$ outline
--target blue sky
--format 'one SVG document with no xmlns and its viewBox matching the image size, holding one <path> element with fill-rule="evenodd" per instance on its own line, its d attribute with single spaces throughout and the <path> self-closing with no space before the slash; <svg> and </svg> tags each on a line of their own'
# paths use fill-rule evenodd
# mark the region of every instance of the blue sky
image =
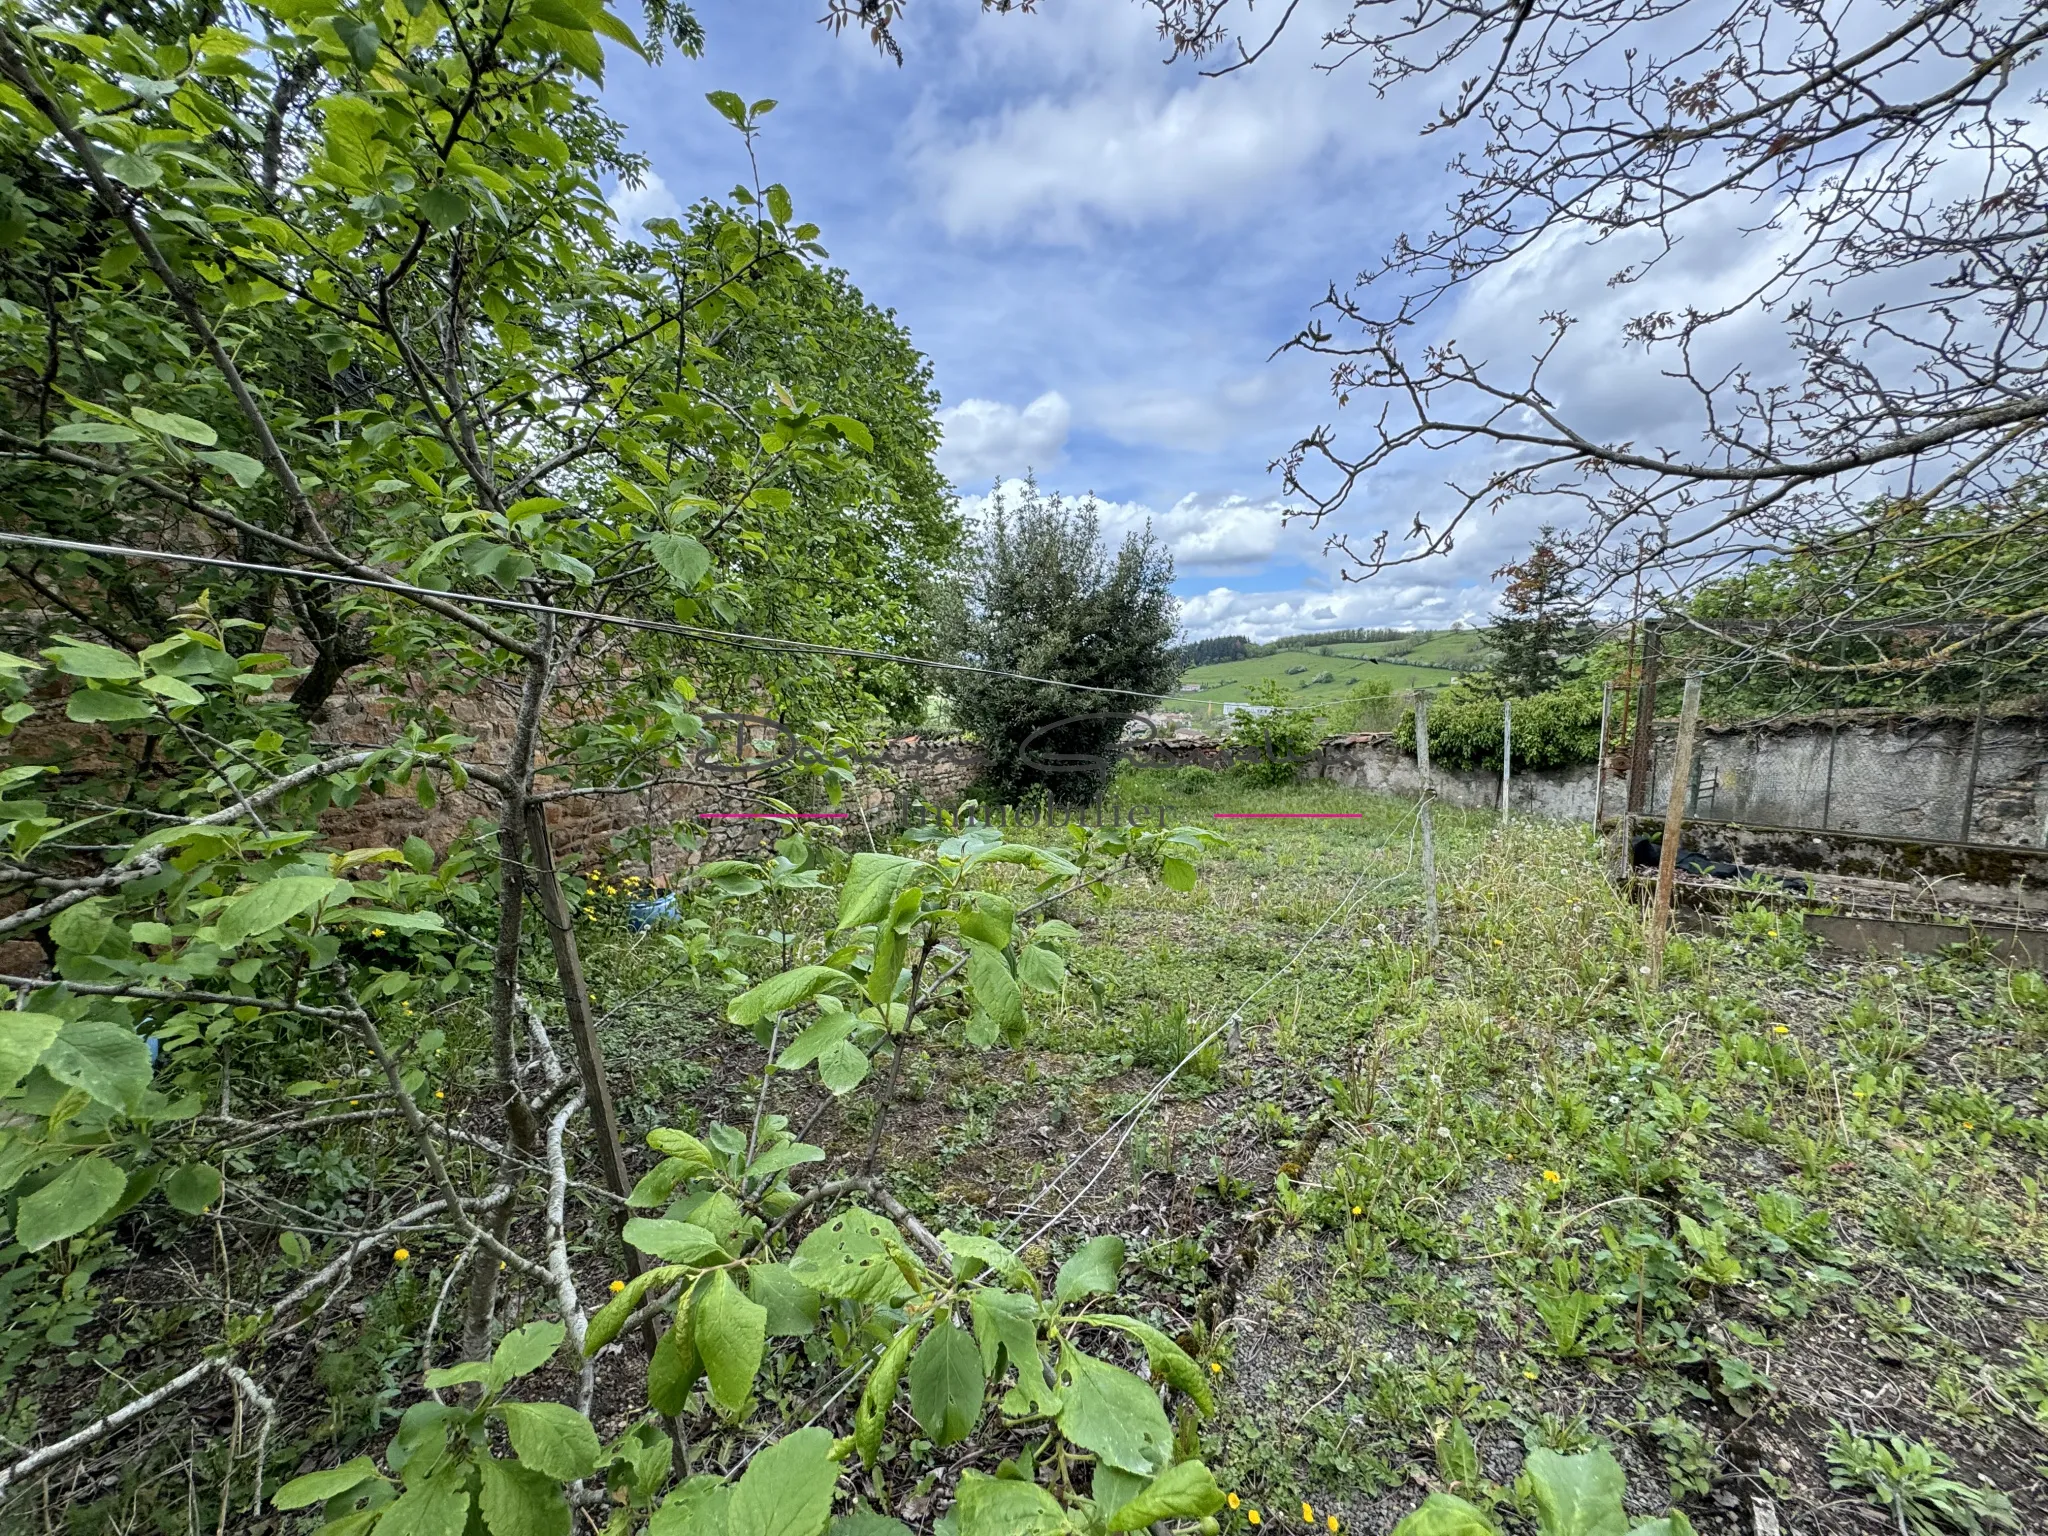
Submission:
<svg viewBox="0 0 2048 1536">
<path fill-rule="evenodd" d="M 970 503 L 996 479 L 1034 470 L 1046 488 L 1102 498 L 1111 530 L 1149 519 L 1175 550 L 1188 633 L 1274 634 L 1352 624 L 1444 624 L 1485 612 L 1494 568 L 1526 547 L 1534 518 L 1488 522 L 1451 559 L 1360 584 L 1343 582 L 1316 529 L 1282 525 L 1279 481 L 1267 463 L 1333 410 L 1321 364 L 1298 355 L 1272 356 L 1332 280 L 1356 272 L 1402 228 L 1425 224 L 1443 200 L 1446 143 L 1417 140 L 1415 105 L 1379 101 L 1359 73 L 1311 68 L 1319 5 L 1309 0 L 1289 41 L 1250 70 L 1215 81 L 1163 58 L 1140 7 L 1112 0 L 1045 0 L 1035 16 L 984 17 L 971 0 L 919 0 L 899 32 L 908 60 L 900 69 L 860 39 L 817 26 L 818 0 L 705 0 L 706 56 L 651 68 L 615 53 L 604 95 L 658 180 L 613 194 L 621 216 L 636 223 L 748 176 L 739 139 L 703 101 L 712 88 L 779 101 L 760 143 L 764 180 L 784 182 L 839 264 L 876 303 L 895 309 L 934 363 L 948 430 L 942 464 Z M 1436 494 L 1428 477 L 1376 484 L 1353 531 L 1379 516 L 1405 526 L 1413 500 Z"/>
</svg>

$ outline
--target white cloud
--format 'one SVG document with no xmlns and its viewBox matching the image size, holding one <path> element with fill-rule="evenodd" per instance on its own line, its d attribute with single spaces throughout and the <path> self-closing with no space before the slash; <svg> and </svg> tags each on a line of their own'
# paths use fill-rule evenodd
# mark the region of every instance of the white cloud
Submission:
<svg viewBox="0 0 2048 1536">
<path fill-rule="evenodd" d="M 937 457 L 941 470 L 957 483 L 1017 475 L 1028 469 L 1051 467 L 1064 448 L 1071 420 L 1071 406 L 1058 391 L 1047 391 L 1021 408 L 993 400 L 970 398 L 938 412 L 944 440 Z"/>
<path fill-rule="evenodd" d="M 1374 583 L 1331 592 L 1303 588 L 1248 593 L 1223 586 L 1182 598 L 1183 631 L 1191 638 L 1241 633 L 1257 644 L 1288 635 L 1351 627 L 1446 628 L 1458 620 L 1470 626 L 1482 622 L 1491 596 L 1482 589 L 1443 589 L 1418 585 L 1400 588 Z"/>
<path fill-rule="evenodd" d="M 1275 500 L 1255 500 L 1244 496 L 1188 494 L 1163 512 L 1141 502 L 1094 499 L 1104 540 L 1114 546 L 1127 534 L 1148 526 L 1173 554 L 1177 573 L 1204 572 L 1248 573 L 1259 569 L 1281 549 L 1287 533 L 1282 524 L 1284 504 Z M 962 511 L 971 519 L 981 518 L 990 503 L 990 494 L 963 496 Z M 1004 478 L 997 490 L 1013 505 L 1026 488 L 1020 479 Z"/>
<path fill-rule="evenodd" d="M 649 171 L 640 186 L 634 188 L 621 182 L 610 195 L 609 202 L 623 232 L 630 238 L 639 238 L 645 221 L 660 218 L 678 218 L 682 212 L 681 204 L 659 174 Z"/>
</svg>

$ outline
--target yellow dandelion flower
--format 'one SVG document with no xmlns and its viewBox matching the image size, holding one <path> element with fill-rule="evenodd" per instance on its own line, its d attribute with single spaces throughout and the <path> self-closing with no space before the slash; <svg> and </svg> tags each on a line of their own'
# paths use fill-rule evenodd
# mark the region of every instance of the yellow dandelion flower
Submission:
<svg viewBox="0 0 2048 1536">
<path fill-rule="evenodd" d="M 1555 1169 L 1546 1169 L 1542 1171 L 1541 1177 L 1546 1183 L 1556 1184 L 1561 1182 L 1561 1176 Z"/>
<path fill-rule="evenodd" d="M 395 1262 L 401 1264 L 407 1262 L 410 1257 L 409 1250 L 403 1247 L 400 1247 L 394 1250 L 393 1257 Z"/>
<path fill-rule="evenodd" d="M 1262 1519 L 1261 1512 L 1255 1508 L 1248 1512 L 1248 1520 L 1251 1525 L 1256 1526 L 1262 1524 Z"/>
<path fill-rule="evenodd" d="M 1315 1517 L 1313 1507 L 1308 1503 L 1304 1501 L 1301 1507 L 1302 1517 L 1305 1523 L 1313 1523 Z"/>
<path fill-rule="evenodd" d="M 434 1092 L 435 1099 L 440 1100 L 445 1099 L 445 1091 L 437 1089 Z"/>
<path fill-rule="evenodd" d="M 1967 1131 L 1974 1130 L 1974 1122 L 1966 1120 L 1962 1122 L 1962 1128 Z"/>
<path fill-rule="evenodd" d="M 605 888 L 605 894 L 609 896 L 615 896 L 617 893 L 617 887 L 608 884 Z"/>
<path fill-rule="evenodd" d="M 1357 1217 L 1362 1215 L 1362 1206 L 1356 1205 L 1352 1205 L 1351 1210 L 1352 1216 Z"/>
<path fill-rule="evenodd" d="M 386 931 L 382 928 L 374 928 L 370 931 L 372 937 L 376 937 L 380 938 L 384 936 Z"/>
<path fill-rule="evenodd" d="M 1538 1379 L 1538 1373 L 1533 1370 L 1525 1370 L 1523 1373 L 1524 1378 L 1530 1381 L 1534 1381 Z"/>
<path fill-rule="evenodd" d="M 1773 1033 L 1780 1035 L 1789 1034 L 1790 1031 L 1788 1026 L 1780 1024 L 1773 1027 Z"/>
<path fill-rule="evenodd" d="M 1340 1527 L 1338 1517 L 1331 1515 L 1327 1517 L 1326 1523 L 1328 1531 L 1332 1533 L 1338 1532 Z"/>
<path fill-rule="evenodd" d="M 1226 1501 L 1230 1509 L 1234 1511 L 1240 1507 L 1240 1496 L 1233 1491 L 1227 1495 Z"/>
<path fill-rule="evenodd" d="M 1220 1363 L 1213 1361 L 1209 1363 L 1209 1368 L 1212 1374 L 1216 1374 L 1220 1375 L 1223 1369 Z"/>
<path fill-rule="evenodd" d="M 626 1285 L 624 1281 L 619 1279 L 613 1279 L 609 1284 L 610 1292 L 615 1295 L 622 1293 L 626 1289 Z"/>
</svg>

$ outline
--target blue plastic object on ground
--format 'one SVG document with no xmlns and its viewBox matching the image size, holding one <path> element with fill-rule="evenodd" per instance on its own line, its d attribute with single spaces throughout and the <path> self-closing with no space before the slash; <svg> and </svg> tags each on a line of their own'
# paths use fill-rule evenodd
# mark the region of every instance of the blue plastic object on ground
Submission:
<svg viewBox="0 0 2048 1536">
<path fill-rule="evenodd" d="M 627 922 L 630 933 L 644 932 L 659 922 L 673 920 L 679 915 L 675 897 L 672 893 L 655 898 L 630 901 L 627 905 Z"/>
</svg>

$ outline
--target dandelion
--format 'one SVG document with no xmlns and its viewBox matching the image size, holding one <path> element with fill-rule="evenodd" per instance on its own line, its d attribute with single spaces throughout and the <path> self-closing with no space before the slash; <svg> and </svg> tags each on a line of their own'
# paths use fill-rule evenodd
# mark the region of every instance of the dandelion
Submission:
<svg viewBox="0 0 2048 1536">
<path fill-rule="evenodd" d="M 1352 1216 L 1357 1217 L 1362 1215 L 1362 1206 L 1356 1205 L 1352 1205 L 1351 1210 Z"/>
<path fill-rule="evenodd" d="M 1256 1526 L 1262 1524 L 1262 1519 L 1261 1512 L 1255 1508 L 1248 1512 L 1248 1520 L 1251 1525 Z"/>
<path fill-rule="evenodd" d="M 1962 1128 L 1966 1131 L 1974 1130 L 1974 1122 L 1966 1120 L 1962 1122 Z"/>
<path fill-rule="evenodd" d="M 409 1250 L 403 1246 L 394 1250 L 393 1257 L 395 1263 L 403 1264 L 409 1260 L 410 1256 Z"/>
<path fill-rule="evenodd" d="M 1312 1506 L 1308 1502 L 1304 1501 L 1301 1507 L 1303 1522 L 1312 1524 L 1315 1518 Z"/>
<path fill-rule="evenodd" d="M 616 896 L 618 889 L 614 886 L 608 884 L 605 888 L 605 894 L 608 896 Z"/>
<path fill-rule="evenodd" d="M 1524 1378 L 1530 1381 L 1535 1381 L 1539 1379 L 1537 1371 L 1531 1370 L 1525 1370 L 1523 1373 Z"/>
<path fill-rule="evenodd" d="M 440 1100 L 445 1100 L 445 1092 L 437 1088 L 434 1092 L 435 1099 Z"/>
<path fill-rule="evenodd" d="M 1223 1369 L 1220 1363 L 1213 1361 L 1209 1363 L 1209 1368 L 1212 1374 L 1220 1375 Z"/>
<path fill-rule="evenodd" d="M 1773 1026 L 1773 1033 L 1780 1035 L 1785 1035 L 1790 1033 L 1789 1027 L 1781 1024 Z"/>
<path fill-rule="evenodd" d="M 617 1295 L 623 1293 L 626 1288 L 626 1284 L 623 1280 L 614 1278 L 609 1284 L 610 1293 Z"/>
<path fill-rule="evenodd" d="M 1326 1523 L 1328 1531 L 1334 1534 L 1339 1531 L 1339 1520 L 1334 1514 L 1327 1517 Z"/>
<path fill-rule="evenodd" d="M 1226 1501 L 1230 1509 L 1234 1511 L 1240 1507 L 1240 1496 L 1233 1491 L 1227 1495 Z"/>
<path fill-rule="evenodd" d="M 1561 1176 L 1559 1172 L 1553 1169 L 1546 1169 L 1542 1171 L 1541 1177 L 1545 1183 L 1557 1184 L 1561 1182 Z"/>
<path fill-rule="evenodd" d="M 386 931 L 382 928 L 374 928 L 370 931 L 372 937 L 379 938 L 384 937 Z"/>
</svg>

